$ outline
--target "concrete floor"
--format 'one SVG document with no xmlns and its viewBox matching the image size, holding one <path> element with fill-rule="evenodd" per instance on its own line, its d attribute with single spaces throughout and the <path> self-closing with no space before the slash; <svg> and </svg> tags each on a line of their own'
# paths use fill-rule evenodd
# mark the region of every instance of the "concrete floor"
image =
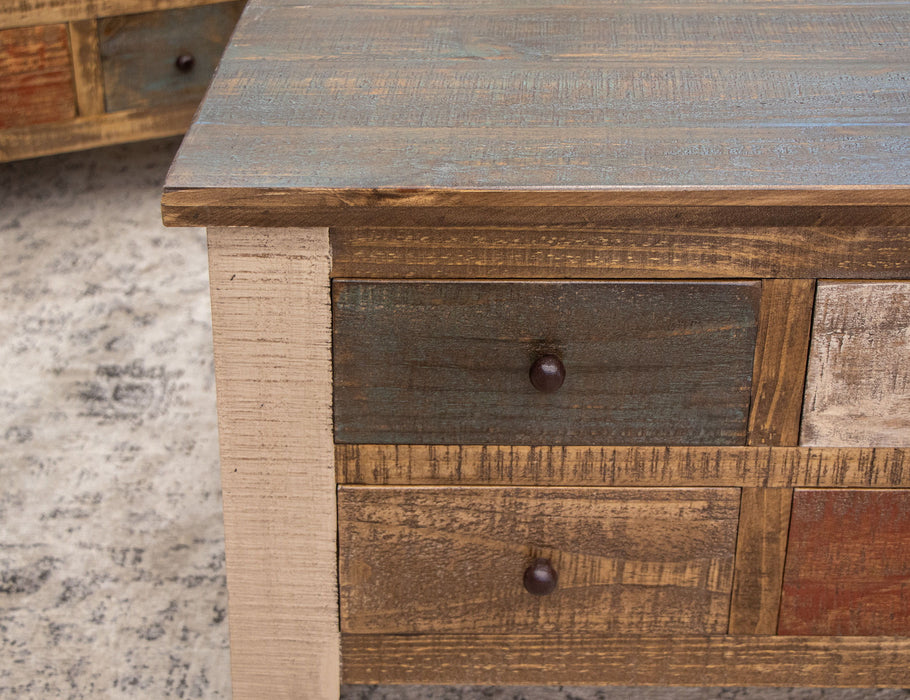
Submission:
<svg viewBox="0 0 910 700">
<path fill-rule="evenodd" d="M 163 229 L 158 214 L 159 190 L 178 142 L 174 139 L 0 165 L 0 528 L 0 698 L 222 698 L 230 696 L 228 631 L 205 245 L 201 229 Z M 709 689 L 633 688 L 433 688 L 347 687 L 346 700 L 520 700 L 691 700 L 700 699 L 787 700 L 910 699 L 905 690 Z"/>
</svg>

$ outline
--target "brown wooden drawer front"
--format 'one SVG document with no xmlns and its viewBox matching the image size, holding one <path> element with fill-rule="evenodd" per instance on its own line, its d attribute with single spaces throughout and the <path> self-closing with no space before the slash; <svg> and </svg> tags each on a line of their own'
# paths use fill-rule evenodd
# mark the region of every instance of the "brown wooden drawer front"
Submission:
<svg viewBox="0 0 910 700">
<path fill-rule="evenodd" d="M 739 489 L 621 489 L 456 487 L 452 488 L 340 487 L 339 494 L 340 595 L 343 632 L 360 633 L 417 633 L 440 632 L 504 633 L 568 632 L 652 632 L 717 633 L 726 631 L 739 505 Z M 523 586 L 523 571 L 538 558 L 548 558 L 559 576 L 556 591 L 542 597 L 529 594 Z"/>
<path fill-rule="evenodd" d="M 100 43 L 107 111 L 145 108 L 198 101 L 203 95 L 243 7 L 243 1 L 206 6 L 122 16 L 104 19 L 99 24 Z M 193 55 L 193 68 L 185 72 L 178 69 L 177 60 L 180 55 Z"/>
<path fill-rule="evenodd" d="M 798 490 L 794 495 L 779 626 L 779 634 L 810 635 L 891 635 L 910 636 L 910 490 L 850 490 L 844 491 Z"/>
<path fill-rule="evenodd" d="M 0 128 L 5 128 L 62 121 L 75 117 L 76 111 L 73 68 L 66 25 L 57 24 L 44 26 L 0 30 Z"/>
<path fill-rule="evenodd" d="M 538 444 L 744 444 L 761 284 L 737 282 L 376 282 L 337 280 L 333 284 L 336 441 L 343 443 Z M 542 354 L 558 354 L 566 368 L 565 384 L 553 393 L 540 393 L 529 381 L 529 367 Z"/>
<path fill-rule="evenodd" d="M 801 433 L 801 444 L 812 446 L 910 446 L 910 282 L 884 282 L 846 283 L 824 282 L 818 285 Z"/>
</svg>

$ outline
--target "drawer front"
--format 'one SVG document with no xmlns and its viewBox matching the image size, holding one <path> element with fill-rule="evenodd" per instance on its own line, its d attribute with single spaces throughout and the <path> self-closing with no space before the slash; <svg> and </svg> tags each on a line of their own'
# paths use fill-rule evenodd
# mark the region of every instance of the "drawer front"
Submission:
<svg viewBox="0 0 910 700">
<path fill-rule="evenodd" d="M 343 443 L 538 444 L 744 444 L 760 290 L 759 283 L 636 282 L 373 282 L 337 280 L 333 283 L 336 441 Z M 557 356 L 566 370 L 563 385 L 551 393 L 540 392 L 531 383 L 528 373 L 538 357 Z"/>
<path fill-rule="evenodd" d="M 418 633 L 441 632 L 502 633 L 574 632 L 715 633 L 726 632 L 739 504 L 739 489 L 618 489 L 461 487 L 457 488 L 340 487 L 339 496 L 340 592 L 342 631 L 354 633 Z M 531 595 L 523 584 L 526 570 L 534 565 L 543 570 L 545 559 L 556 575 L 556 589 L 546 595 Z"/>
<path fill-rule="evenodd" d="M 5 128 L 63 121 L 76 116 L 73 67 L 66 24 L 43 26 L 0 30 L 0 128 Z"/>
<path fill-rule="evenodd" d="M 910 636 L 910 490 L 858 490 L 852 491 L 798 490 L 794 495 L 778 633 L 800 635 L 891 635 Z"/>
<path fill-rule="evenodd" d="M 828 283 L 818 285 L 801 431 L 801 444 L 811 446 L 910 446 L 910 282 Z"/>
<path fill-rule="evenodd" d="M 100 46 L 107 112 L 149 108 L 164 105 L 186 103 L 201 100 L 243 7 L 243 1 L 199 7 L 144 13 L 103 19 L 99 23 Z M 177 61 L 181 56 L 192 56 L 192 63 Z"/>
</svg>

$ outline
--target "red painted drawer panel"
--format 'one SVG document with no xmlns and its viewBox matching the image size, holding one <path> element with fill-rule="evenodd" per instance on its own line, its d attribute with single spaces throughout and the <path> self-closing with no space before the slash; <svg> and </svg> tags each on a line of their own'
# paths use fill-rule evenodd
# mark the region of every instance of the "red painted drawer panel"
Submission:
<svg viewBox="0 0 910 700">
<path fill-rule="evenodd" d="M 73 71 L 66 24 L 0 30 L 0 128 L 4 128 L 63 121 L 74 118 L 76 111 Z"/>
<path fill-rule="evenodd" d="M 779 624 L 779 634 L 810 635 L 910 635 L 910 490 L 798 490 L 794 496 Z"/>
</svg>

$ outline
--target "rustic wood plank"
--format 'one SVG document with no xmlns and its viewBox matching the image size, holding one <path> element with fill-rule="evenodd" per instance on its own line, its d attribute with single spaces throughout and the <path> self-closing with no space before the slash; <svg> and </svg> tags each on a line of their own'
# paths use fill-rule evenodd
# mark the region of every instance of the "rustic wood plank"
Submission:
<svg viewBox="0 0 910 700">
<path fill-rule="evenodd" d="M 576 486 L 648 486 L 837 487 L 910 488 L 910 455 L 906 449 L 892 448 L 703 447 L 551 446 L 443 445 L 371 445 L 335 445 L 337 477 L 340 483 L 388 485 L 426 484 L 438 485 L 475 484 Z"/>
<path fill-rule="evenodd" d="M 278 189 L 298 216 L 323 215 L 326 205 L 347 216 L 349 209 L 394 203 L 400 220 L 373 221 L 373 225 L 436 224 L 422 208 L 449 210 L 456 202 L 469 223 L 539 224 L 560 222 L 563 211 L 501 211 L 491 220 L 485 207 L 580 206 L 578 196 L 591 207 L 630 205 L 907 205 L 910 201 L 906 90 L 910 41 L 910 5 L 904 2 L 760 3 L 651 2 L 636 4 L 580 0 L 567 4 L 485 2 L 482 9 L 440 0 L 415 7 L 405 0 L 366 3 L 354 14 L 328 0 L 255 3 L 256 21 L 243 25 L 169 179 L 165 197 L 169 220 L 189 223 L 187 207 L 208 207 L 207 216 L 242 223 L 248 200 L 235 198 L 232 187 L 257 195 Z M 359 225 L 335 220 L 327 225 Z"/>
<path fill-rule="evenodd" d="M 75 100 L 73 88 L 73 69 L 68 40 L 66 25 L 57 24 L 47 26 L 0 30 L 0 95 L 4 96 L 0 102 L 0 125 L 2 129 L 30 124 L 41 124 L 66 120 L 75 116 Z"/>
<path fill-rule="evenodd" d="M 150 111 L 130 111 L 91 116 L 70 121 L 33 127 L 28 126 L 0 131 L 0 162 L 10 161 L 140 140 L 159 138 L 183 133 L 191 122 L 197 105 L 193 104 Z"/>
<path fill-rule="evenodd" d="M 733 593 L 730 608 L 729 631 L 730 635 L 743 634 L 771 635 L 776 633 L 780 603 L 782 579 L 787 549 L 787 536 L 793 490 L 784 488 L 742 488 Z"/>
<path fill-rule="evenodd" d="M 752 402 L 750 410 L 748 444 L 753 445 L 793 446 L 798 444 L 805 376 L 811 330 L 815 288 L 815 281 L 811 279 L 767 279 L 762 282 L 762 296 L 752 389 Z"/>
<path fill-rule="evenodd" d="M 907 687 L 910 682 L 910 639 L 887 637 L 855 638 L 728 636 L 616 637 L 541 635 L 430 635 L 410 636 L 343 634 L 344 682 L 354 684 L 395 683 L 525 685 L 669 685 L 706 686 L 772 686 Z"/>
<path fill-rule="evenodd" d="M 75 68 L 75 84 L 78 112 L 80 116 L 98 115 L 104 113 L 104 89 L 98 33 L 98 22 L 94 19 L 89 19 L 69 23 L 69 34 Z"/>
<path fill-rule="evenodd" d="M 18 0 L 14 2 L 0 3 L 0 27 L 17 27 L 79 21 L 81 20 L 151 11 L 212 4 L 225 0 Z"/>
<path fill-rule="evenodd" d="M 790 62 L 847 62 L 900 64 L 901 31 L 910 28 L 905 2 L 870 0 L 847 4 L 810 2 L 758 1 L 736 3 L 648 1 L 630 5 L 623 1 L 573 0 L 556 6 L 543 0 L 504 3 L 499 0 L 486 0 L 469 5 L 453 0 L 410 1 L 402 0 L 361 2 L 355 15 L 339 13 L 332 0 L 316 0 L 303 11 L 295 0 L 270 0 L 259 25 L 249 28 L 244 37 L 261 37 L 268 31 L 282 31 L 281 22 L 299 22 L 300 43 L 261 46 L 244 42 L 235 47 L 237 56 L 246 60 L 265 59 L 294 62 L 324 59 L 328 63 L 362 62 L 368 72 L 377 62 L 408 58 L 416 70 L 439 61 L 453 70 L 459 60 L 474 60 L 472 70 L 497 69 L 496 61 L 512 60 L 515 66 L 541 66 L 546 63 L 625 64 L 633 62 L 677 68 L 682 60 L 723 66 L 726 61 L 786 66 Z M 555 85 L 517 85 L 522 92 L 536 88 L 549 97 Z M 660 97 L 662 86 L 636 86 L 648 97 Z M 729 92 L 718 90 L 714 97 L 719 101 L 735 99 Z M 564 96 L 575 85 L 561 85 Z M 449 109 L 466 109 L 473 105 L 452 105 Z M 619 94 L 612 99 L 632 99 L 631 95 Z M 492 106 L 498 110 L 506 106 L 497 100 Z M 485 117 L 495 123 L 498 111 Z M 436 86 L 433 82 L 425 87 L 430 94 Z M 438 30 L 444 21 L 456 24 Z M 776 92 L 765 99 L 780 99 Z M 547 109 L 539 105 L 527 105 L 533 109 Z"/>
<path fill-rule="evenodd" d="M 798 443 L 805 372 L 812 320 L 815 281 L 810 279 L 767 279 L 762 282 L 762 301 L 753 377 L 748 440 L 749 445 L 793 446 Z M 775 634 L 779 612 L 782 579 L 786 553 L 792 489 L 750 488 L 742 490 L 735 573 L 729 628 L 729 634 Z"/>
<path fill-rule="evenodd" d="M 628 164 L 613 142 L 592 137 L 581 129 L 529 128 L 521 132 L 522 149 L 512 152 L 517 136 L 493 136 L 487 128 L 457 131 L 454 127 L 422 130 L 406 127 L 315 128 L 303 126 L 215 125 L 213 115 L 203 112 L 168 180 L 164 200 L 175 219 L 193 214 L 184 209 L 210 206 L 212 217 L 246 216 L 244 204 L 252 199 L 254 208 L 272 189 L 281 191 L 280 205 L 298 216 L 334 216 L 331 225 L 438 225 L 455 205 L 463 209 L 452 223 L 512 225 L 562 223 L 558 207 L 687 206 L 907 206 L 910 196 L 903 182 L 910 177 L 903 169 L 909 160 L 892 155 L 906 145 L 906 125 L 878 127 L 858 139 L 853 129 L 802 126 L 781 148 L 775 129 L 757 127 L 748 132 L 718 125 L 703 128 L 631 126 L 620 136 L 626 150 L 645 154 Z M 743 173 L 725 162 L 737 152 L 754 147 L 759 151 L 792 150 L 786 162 L 792 171 L 825 172 L 818 155 L 831 162 L 863 161 L 857 182 L 840 186 L 833 179 L 790 187 L 784 163 L 768 157 L 776 175 L 761 189 L 740 184 L 753 170 Z M 603 180 L 602 170 L 619 171 L 624 164 L 636 175 L 655 162 L 665 162 L 667 154 L 688 140 L 701 144 L 705 155 L 679 165 L 672 185 L 662 185 L 657 173 L 636 187 L 631 174 L 628 182 L 614 185 Z M 337 158 L 360 165 L 363 153 L 382 153 L 387 167 L 368 180 L 343 180 Z M 511 171 L 524 173 L 523 179 L 507 189 L 498 174 L 481 179 L 484 171 L 469 164 L 481 164 L 495 152 L 503 152 Z M 587 176 L 576 185 L 581 194 L 560 187 L 562 158 L 575 164 Z M 355 219 L 344 208 L 373 206 L 393 201 L 394 211 L 379 209 L 382 219 Z M 467 182 L 451 191 L 434 182 L 433 174 L 461 169 Z M 704 172 L 716 166 L 711 182 L 689 183 L 683 175 Z M 226 157 L 232 144 L 237 154 L 236 164 Z M 231 196 L 231 188 L 243 189 L 244 199 Z M 902 184 L 875 186 L 875 179 Z M 852 146 L 859 140 L 865 148 L 858 153 Z M 711 157 L 720 148 L 726 158 Z M 422 142 L 415 145 L 415 134 L 422 134 Z M 305 171 L 306 179 L 294 177 Z"/>
<path fill-rule="evenodd" d="M 570 228 L 554 225 L 535 229 L 457 228 L 332 228 L 333 276 L 365 278 L 556 278 L 571 279 L 656 277 L 661 278 L 815 278 L 906 277 L 910 264 L 910 227 L 897 225 L 872 226 L 867 223 L 851 224 L 849 220 L 868 217 L 868 213 L 842 208 L 834 219 L 831 212 L 783 211 L 763 213 L 732 207 L 720 213 L 699 208 L 664 208 L 613 210 L 608 225 Z"/>
<path fill-rule="evenodd" d="M 857 446 L 910 446 L 910 282 L 850 283 L 823 282 L 818 285 L 815 317 L 807 377 L 801 439 L 802 445 Z"/>
<path fill-rule="evenodd" d="M 905 67 L 895 60 L 893 45 L 871 47 L 872 35 L 846 49 L 829 40 L 824 49 L 854 56 L 814 57 L 740 59 L 739 50 L 756 50 L 745 40 L 721 39 L 737 56 L 717 55 L 705 60 L 697 53 L 714 48 L 707 41 L 700 47 L 664 43 L 665 55 L 655 56 L 651 47 L 637 46 L 625 57 L 620 47 L 611 47 L 599 57 L 585 45 L 586 32 L 605 22 L 614 27 L 628 19 L 650 21 L 653 12 L 638 16 L 628 6 L 620 16 L 601 6 L 587 12 L 550 5 L 548 11 L 523 14 L 511 6 L 492 21 L 488 12 L 455 17 L 460 33 L 500 31 L 533 27 L 547 51 L 560 41 L 556 23 L 567 20 L 574 23 L 566 40 L 590 54 L 583 57 L 527 57 L 514 52 L 494 59 L 421 55 L 447 49 L 440 16 L 394 13 L 399 35 L 383 34 L 393 23 L 375 13 L 348 15 L 308 7 L 306 20 L 298 7 L 259 16 L 262 25 L 277 21 L 300 22 L 300 41 L 278 55 L 272 47 L 247 43 L 250 34 L 242 35 L 220 80 L 226 90 L 213 94 L 208 111 L 224 110 L 228 87 L 236 89 L 264 61 L 279 61 L 286 72 L 288 93 L 270 93 L 270 86 L 258 84 L 245 90 L 250 99 L 237 103 L 239 119 L 248 124 L 258 119 L 265 128 L 280 125 L 279 114 L 315 129 L 394 127 L 406 122 L 413 129 L 431 131 L 456 126 L 466 135 L 479 128 L 497 130 L 505 123 L 514 128 L 532 130 L 559 126 L 571 132 L 606 125 L 623 130 L 657 121 L 675 127 L 740 126 L 746 122 L 761 127 L 821 126 L 817 116 L 822 111 L 835 123 L 870 122 L 865 101 L 877 92 L 894 92 Z M 759 78 L 770 92 L 765 101 L 787 110 L 773 113 L 767 104 L 753 112 L 730 118 L 736 104 L 754 104 L 754 96 L 747 94 Z M 877 99 L 885 111 L 876 126 L 904 124 L 897 111 L 902 99 L 892 94 Z M 827 104 L 838 65 L 850 65 L 841 80 L 842 100 L 836 105 Z M 910 31 L 910 23 L 903 12 L 891 15 L 896 25 L 883 31 L 885 41 L 894 41 L 894 31 Z M 759 42 L 768 38 L 768 16 L 741 12 L 741 18 L 760 23 L 756 29 Z M 370 51 L 375 40 L 395 43 L 394 55 Z M 299 62 L 320 72 L 310 76 L 292 69 Z M 705 12 L 693 19 L 706 26 L 718 16 Z M 349 114 L 336 117 L 331 101 L 343 103 Z M 307 95 L 307 114 L 293 95 L 299 92 Z M 505 183 L 519 182 L 521 176 L 503 170 Z M 714 3 L 710 8 L 721 15 L 733 6 Z M 808 16 L 790 12 L 794 26 Z M 405 102 L 408 111 L 389 97 L 394 93 Z M 681 48 L 685 66 L 673 65 Z M 440 101 L 441 92 L 451 90 L 451 101 Z M 645 84 L 657 80 L 671 81 L 674 86 Z M 697 101 L 695 89 L 703 100 L 712 92 L 709 104 Z M 676 112 L 670 112 L 668 101 L 675 97 Z M 406 25 L 423 24 L 409 35 Z M 623 36 L 625 47 L 636 43 Z M 759 116 L 767 119 L 760 124 L 751 120 Z M 412 40 L 428 46 L 407 46 Z M 319 28 L 307 30 L 306 21 Z M 503 41 L 523 41 L 513 36 Z M 520 112 L 508 109 L 521 104 Z"/>
<path fill-rule="evenodd" d="M 738 200 L 739 194 L 722 191 L 690 191 L 685 197 L 675 194 L 624 192 L 609 195 L 597 192 L 552 192 L 535 189 L 534 195 L 498 190 L 474 191 L 466 198 L 455 192 L 420 190 L 397 191 L 326 188 L 301 191 L 278 188 L 253 188 L 231 187 L 211 189 L 203 187 L 181 188 L 165 186 L 162 198 L 164 222 L 172 226 L 197 226 L 213 220 L 222 225 L 246 225 L 291 226 L 303 216 L 310 217 L 328 227 L 477 227 L 608 226 L 614 222 L 616 212 L 631 209 L 698 209 L 718 215 L 711 224 L 725 226 L 727 211 L 750 209 Z M 845 215 L 866 225 L 908 225 L 910 214 L 896 190 L 888 196 L 858 190 L 841 196 L 840 206 L 825 205 L 830 194 L 808 191 L 778 190 L 751 193 L 749 201 L 752 211 L 757 217 L 767 208 L 774 210 L 808 209 L 810 213 L 835 212 L 829 218 Z"/>
<path fill-rule="evenodd" d="M 233 686 L 234 698 L 338 698 L 339 686 L 339 647 L 337 605 L 336 516 L 331 428 L 331 323 L 328 232 L 324 229 L 265 230 L 209 229 L 210 272 L 224 506 Z"/>
<path fill-rule="evenodd" d="M 910 491 L 831 491 L 797 490 L 794 497 L 789 549 L 785 574 L 779 631 L 783 635 L 891 635 L 910 636 Z"/>
<path fill-rule="evenodd" d="M 243 9 L 243 1 L 222 4 L 137 14 L 103 19 L 99 23 L 101 59 L 103 70 L 106 108 L 109 112 L 191 102 L 201 99 L 217 65 L 229 37 Z M 180 55 L 192 55 L 194 66 L 187 73 L 177 68 L 176 61 Z"/>
<path fill-rule="evenodd" d="M 336 441 L 346 443 L 691 444 L 744 444 L 760 289 L 754 282 L 620 282 L 367 282 L 335 279 L 333 286 Z M 566 368 L 565 384 L 553 393 L 538 392 L 528 378 L 530 366 L 542 355 L 558 355 Z"/>
<path fill-rule="evenodd" d="M 460 632 L 493 633 L 506 629 L 513 633 L 713 633 L 726 632 L 739 505 L 739 489 L 541 489 L 484 487 L 425 488 L 341 487 L 338 494 L 340 607 L 343 632 L 400 634 Z M 545 596 L 533 596 L 524 589 L 523 572 L 539 558 L 547 559 L 558 575 L 557 589 Z"/>
</svg>

